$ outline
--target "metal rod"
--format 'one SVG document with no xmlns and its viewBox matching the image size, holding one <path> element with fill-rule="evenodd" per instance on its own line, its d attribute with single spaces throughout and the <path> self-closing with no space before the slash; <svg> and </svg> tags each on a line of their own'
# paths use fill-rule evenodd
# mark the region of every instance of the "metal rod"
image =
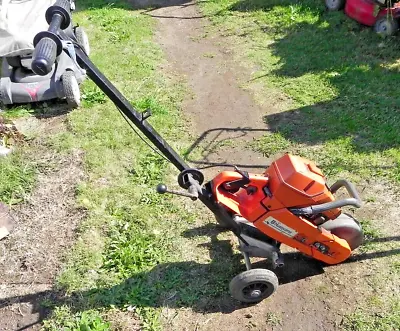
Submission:
<svg viewBox="0 0 400 331">
<path fill-rule="evenodd" d="M 89 77 L 111 100 L 124 114 L 128 119 L 132 121 L 137 128 L 152 142 L 167 159 L 171 161 L 178 170 L 182 171 L 189 168 L 187 164 L 158 133 L 147 121 L 142 119 L 142 115 L 136 110 L 133 107 L 130 103 L 116 88 L 97 68 L 80 48 L 76 47 L 75 49 L 78 62 L 87 72 Z"/>
<path fill-rule="evenodd" d="M 251 270 L 252 269 L 252 265 L 250 260 L 249 253 L 247 252 L 243 252 L 242 250 L 242 254 L 243 254 L 246 267 L 247 270 Z"/>
</svg>

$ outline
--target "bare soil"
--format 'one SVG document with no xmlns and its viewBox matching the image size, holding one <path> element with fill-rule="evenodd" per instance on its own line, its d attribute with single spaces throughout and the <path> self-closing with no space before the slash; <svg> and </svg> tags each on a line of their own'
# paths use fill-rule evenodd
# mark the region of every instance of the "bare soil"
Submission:
<svg viewBox="0 0 400 331">
<path fill-rule="evenodd" d="M 188 87 L 193 92 L 185 100 L 183 106 L 184 112 L 189 121 L 194 123 L 194 133 L 197 139 L 192 145 L 188 159 L 199 168 L 208 168 L 213 167 L 232 168 L 233 164 L 249 169 L 264 168 L 266 160 L 261 161 L 261 156 L 246 148 L 253 139 L 262 136 L 268 129 L 262 120 L 265 110 L 256 104 L 250 93 L 239 87 L 249 79 L 249 72 L 236 64 L 230 50 L 224 46 L 224 39 L 217 37 L 207 37 L 204 28 L 208 21 L 201 16 L 193 2 L 185 1 L 175 7 L 168 1 L 166 6 L 145 13 L 158 19 L 159 26 L 157 39 L 166 54 L 169 64 L 166 70 L 178 73 L 186 78 Z M 270 102 L 268 111 L 275 112 L 279 110 L 276 102 Z"/>
<path fill-rule="evenodd" d="M 8 237 L 0 241 L 0 330 L 39 330 L 40 322 L 46 315 L 46 307 L 41 305 L 44 300 L 54 295 L 52 291 L 53 282 L 59 271 L 61 263 L 61 259 L 73 242 L 76 227 L 81 219 L 85 216 L 84 212 L 75 206 L 75 188 L 78 182 L 83 179 L 83 172 L 81 166 L 82 154 L 78 151 L 64 156 L 56 155 L 46 149 L 43 140 L 55 130 L 63 130 L 64 117 L 39 120 L 29 120 L 30 123 L 35 122 L 36 129 L 40 128 L 41 137 L 31 147 L 33 155 L 32 159 L 39 163 L 39 173 L 36 186 L 24 204 L 12 208 L 11 212 L 14 222 L 14 229 Z"/>
<path fill-rule="evenodd" d="M 206 173 L 209 177 L 217 171 L 235 164 L 258 172 L 270 162 L 251 150 L 248 146 L 251 141 L 269 130 L 262 119 L 264 115 L 282 111 L 280 102 L 285 103 L 284 99 L 276 95 L 264 98 L 262 107 L 255 103 L 250 93 L 239 87 L 250 79 L 249 68 L 240 67 L 234 59 L 228 40 L 218 35 L 207 35 L 205 27 L 211 22 L 201 16 L 194 2 L 184 1 L 173 3 L 165 1 L 157 3 L 161 8 L 145 12 L 158 20 L 157 39 L 168 57 L 169 65 L 165 70 L 185 76 L 192 93 L 185 100 L 183 108 L 186 115 L 192 122 L 194 133 L 199 137 L 192 147 L 189 159 L 197 167 L 206 169 Z M 385 252 L 358 254 L 342 265 L 324 268 L 318 263 L 299 257 L 295 254 L 286 253 L 286 266 L 278 272 L 280 286 L 276 294 L 256 306 L 245 306 L 231 302 L 219 302 L 219 312 L 212 313 L 189 309 L 178 309 L 173 314 L 168 307 L 168 315 L 175 318 L 165 318 L 165 328 L 176 330 L 308 330 L 339 330 L 344 315 L 352 312 L 370 296 L 377 292 L 388 290 L 383 284 L 376 284 L 374 278 L 380 269 L 385 280 L 385 273 L 381 268 L 385 264 L 377 258 L 383 258 L 395 254 L 399 249 Z M 374 197 L 360 210 L 356 212 L 356 216 L 382 225 L 383 233 L 389 237 L 399 238 L 399 222 L 396 216 L 396 212 L 400 206 L 395 191 L 386 182 L 379 186 L 364 183 L 358 186 L 364 197 Z"/>
</svg>

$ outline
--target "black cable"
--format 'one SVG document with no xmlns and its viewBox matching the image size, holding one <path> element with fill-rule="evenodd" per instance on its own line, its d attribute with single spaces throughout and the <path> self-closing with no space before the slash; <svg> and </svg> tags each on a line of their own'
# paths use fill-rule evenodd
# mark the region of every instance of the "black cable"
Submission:
<svg viewBox="0 0 400 331">
<path fill-rule="evenodd" d="M 137 130 L 133 125 L 127 118 L 125 114 L 123 113 L 121 109 L 117 107 L 118 110 L 122 116 L 129 125 L 134 132 L 150 149 L 157 154 L 162 158 L 168 162 L 171 163 L 171 161 L 162 154 L 147 141 Z"/>
<path fill-rule="evenodd" d="M 134 132 L 150 149 L 157 154 L 162 158 L 168 162 L 171 163 L 171 161 L 162 154 L 161 155 L 160 151 L 153 147 L 137 130 L 133 125 L 130 120 L 128 120 L 126 116 L 122 111 L 120 108 L 116 107 L 122 116 L 129 125 Z M 85 51 L 81 45 L 72 40 L 72 43 L 77 46 L 87 55 Z"/>
</svg>

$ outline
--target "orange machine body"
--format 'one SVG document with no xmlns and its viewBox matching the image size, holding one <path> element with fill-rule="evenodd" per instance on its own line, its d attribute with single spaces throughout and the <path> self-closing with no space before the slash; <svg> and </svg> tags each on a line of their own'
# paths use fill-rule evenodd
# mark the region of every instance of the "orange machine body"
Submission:
<svg viewBox="0 0 400 331">
<path fill-rule="evenodd" d="M 264 173 L 259 175 L 249 174 L 250 183 L 238 190 L 230 190 L 225 188 L 225 184 L 243 178 L 240 173 L 233 171 L 223 171 L 212 180 L 212 188 L 217 201 L 229 211 L 243 217 L 254 224 L 257 228 L 270 237 L 282 243 L 297 249 L 303 253 L 330 264 L 340 263 L 350 256 L 351 250 L 347 242 L 313 223 L 313 221 L 293 214 L 288 208 L 301 208 L 333 201 L 335 200 L 326 183 L 325 178 L 320 169 L 312 162 L 303 158 L 287 154 L 274 162 Z M 341 214 L 340 209 L 333 209 L 320 215 L 327 219 L 334 219 Z"/>
</svg>

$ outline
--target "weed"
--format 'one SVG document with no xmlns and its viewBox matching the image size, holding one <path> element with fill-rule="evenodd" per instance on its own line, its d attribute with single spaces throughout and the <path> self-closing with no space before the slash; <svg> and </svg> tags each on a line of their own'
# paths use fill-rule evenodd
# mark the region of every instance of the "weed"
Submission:
<svg viewBox="0 0 400 331">
<path fill-rule="evenodd" d="M 102 104 L 106 102 L 106 97 L 104 94 L 95 84 L 91 82 L 86 84 L 85 83 L 82 93 L 82 98 L 84 101 L 83 105 L 86 109 L 96 104 Z"/>
<path fill-rule="evenodd" d="M 28 161 L 23 152 L 16 151 L 8 156 L 0 159 L 0 201 L 1 201 L 7 204 L 15 204 L 24 200 L 24 199 L 30 191 L 34 183 L 36 171 L 34 163 Z"/>
<path fill-rule="evenodd" d="M 214 58 L 215 56 L 215 54 L 213 53 L 205 53 L 204 52 L 203 57 L 208 58 Z"/>
<path fill-rule="evenodd" d="M 375 239 L 379 237 L 380 235 L 379 231 L 373 226 L 373 222 L 369 220 L 363 219 L 361 223 L 365 238 L 366 241 Z"/>
<path fill-rule="evenodd" d="M 34 109 L 29 105 L 25 106 L 18 106 L 11 108 L 3 113 L 2 114 L 3 117 L 7 119 L 13 119 L 29 116 L 34 112 Z"/>
<path fill-rule="evenodd" d="M 282 325 L 282 317 L 277 314 L 273 312 L 268 312 L 267 315 L 267 322 L 271 327 L 275 327 L 281 325 Z"/>
<path fill-rule="evenodd" d="M 65 306 L 60 308 L 56 308 L 53 313 L 54 317 L 52 321 L 53 322 L 45 321 L 42 329 L 45 331 L 56 331 L 60 330 L 71 331 L 110 331 L 110 324 L 104 321 L 99 312 L 93 310 L 87 311 L 77 314 L 72 315 L 70 309 Z"/>
</svg>

